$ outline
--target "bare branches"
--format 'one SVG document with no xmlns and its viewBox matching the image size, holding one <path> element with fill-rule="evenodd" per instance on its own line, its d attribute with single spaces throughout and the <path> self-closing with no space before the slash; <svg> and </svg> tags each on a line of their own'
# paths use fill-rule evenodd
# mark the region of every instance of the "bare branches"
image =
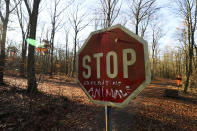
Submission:
<svg viewBox="0 0 197 131">
<path fill-rule="evenodd" d="M 122 2 L 119 7 L 117 7 L 120 0 L 100 0 L 100 1 L 102 8 L 104 20 L 104 27 L 107 28 L 105 27 L 110 27 L 118 16 L 122 5 Z"/>
<path fill-rule="evenodd" d="M 60 30 L 61 27 L 60 26 L 63 20 L 63 19 L 64 18 L 60 19 L 62 17 L 60 17 L 64 12 L 70 5 L 71 4 L 66 5 L 65 7 L 61 7 L 60 11 L 59 9 L 61 5 L 61 0 L 55 0 L 54 3 L 53 7 L 51 7 L 50 14 L 52 28 L 54 31 L 55 33 L 58 29 L 58 26 Z"/>
<path fill-rule="evenodd" d="M 22 49 L 21 57 L 22 57 L 20 65 L 20 74 L 21 76 L 25 76 L 25 66 L 24 66 L 26 62 L 27 45 L 27 44 L 25 40 L 25 39 L 28 34 L 29 29 L 28 31 L 29 26 L 28 23 L 25 18 L 24 13 L 22 9 L 22 2 L 17 6 L 16 7 L 16 13 L 20 27 L 22 35 L 22 47 L 21 51 Z M 18 1 L 14 0 L 15 4 L 16 6 L 17 4 L 17 2 Z M 21 0 L 17 0 L 19 1 Z M 25 22 L 26 20 L 26 24 Z M 26 30 L 25 28 L 26 26 Z"/>
<path fill-rule="evenodd" d="M 84 19 L 88 16 L 86 15 L 88 14 L 84 13 L 79 16 L 79 7 L 77 4 L 76 9 L 76 10 L 72 12 L 69 18 L 69 21 L 72 27 L 77 34 L 78 34 L 78 32 L 82 31 L 90 22 L 87 23 L 83 25 L 82 24 L 83 21 L 84 23 Z"/>
<path fill-rule="evenodd" d="M 197 0 L 176 0 L 177 10 L 177 11 L 181 17 L 182 17 L 186 24 L 185 27 L 185 31 L 184 36 L 186 37 L 185 44 L 188 54 L 188 59 L 186 61 L 186 65 L 188 65 L 186 71 L 186 79 L 184 91 L 186 93 L 189 86 L 190 80 L 190 76 L 191 76 L 193 71 L 193 67 L 192 62 L 194 57 L 194 53 L 195 37 L 194 37 L 196 29 L 196 25 L 197 19 L 196 21 L 197 13 Z"/>
<path fill-rule="evenodd" d="M 25 35 L 23 25 L 23 17 L 21 4 L 23 3 L 20 3 L 19 5 L 19 9 L 18 6 L 16 6 L 16 12 L 18 19 L 19 25 L 20 25 L 23 36 Z M 17 5 L 17 1 L 15 0 L 14 1 L 16 5 Z"/>
<path fill-rule="evenodd" d="M 27 1 L 28 0 L 24 0 L 27 10 L 29 15 L 31 15 L 31 10 L 29 5 Z"/>
<path fill-rule="evenodd" d="M 64 7 L 61 8 L 61 10 L 57 9 L 61 6 L 61 3 L 60 2 L 64 0 L 54 0 L 54 2 L 52 6 L 50 11 L 51 25 L 52 26 L 51 35 L 50 41 L 52 46 L 51 51 L 51 70 L 50 74 L 52 77 L 53 67 L 53 59 L 54 43 L 55 35 L 58 29 L 58 26 L 60 30 L 61 29 L 60 25 L 61 25 L 63 19 L 59 19 L 61 18 L 60 15 L 63 14 L 64 11 L 70 6 L 69 4 Z"/>
<path fill-rule="evenodd" d="M 144 26 L 143 24 L 141 31 L 142 29 L 142 33 L 141 33 L 144 37 L 145 30 L 146 32 L 146 27 L 147 27 L 150 20 L 150 17 L 156 13 L 161 7 L 157 7 L 156 4 L 156 0 L 132 0 L 131 3 L 131 5 L 129 7 L 131 11 L 132 16 L 134 16 L 135 20 L 136 33 L 138 36 L 139 29 L 139 25 L 143 23 L 143 22 L 146 24 Z M 145 23 L 144 21 L 146 21 Z"/>
<path fill-rule="evenodd" d="M 186 22 L 187 32 L 189 34 L 188 41 L 190 44 L 191 42 L 194 43 L 194 41 L 192 37 L 195 37 L 193 36 L 195 31 L 196 31 L 197 13 L 197 1 L 195 0 L 176 0 L 177 10 L 177 11 L 179 14 L 183 19 Z M 192 45 L 194 45 L 193 43 Z"/>
<path fill-rule="evenodd" d="M 87 18 L 87 13 L 81 13 L 80 15 L 80 11 L 79 6 L 78 4 L 73 12 L 72 10 L 70 17 L 69 15 L 69 21 L 71 25 L 74 32 L 73 40 L 74 46 L 74 51 L 73 62 L 71 76 L 74 76 L 75 68 L 75 64 L 76 56 L 77 46 L 79 43 L 78 35 L 80 31 L 84 30 L 88 25 L 90 22 L 90 21 L 86 23 L 85 21 L 84 23 L 86 16 Z"/>
<path fill-rule="evenodd" d="M 8 12 L 10 13 L 15 10 L 17 6 L 21 3 L 21 0 L 19 0 L 17 4 L 15 1 L 15 6 Z"/>
<path fill-rule="evenodd" d="M 10 0 L 6 0 L 5 3 L 6 8 L 5 15 L 4 17 L 3 14 L 1 10 L 0 11 L 0 16 L 2 23 L 6 22 L 8 18 L 10 13 L 9 9 L 10 5 Z M 1 4 L 2 4 L 2 3 L 1 2 Z"/>
</svg>

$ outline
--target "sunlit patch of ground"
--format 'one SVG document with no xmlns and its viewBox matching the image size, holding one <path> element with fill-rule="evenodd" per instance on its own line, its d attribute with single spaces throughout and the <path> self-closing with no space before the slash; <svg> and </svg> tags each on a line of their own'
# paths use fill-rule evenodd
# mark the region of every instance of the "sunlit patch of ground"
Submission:
<svg viewBox="0 0 197 131">
<path fill-rule="evenodd" d="M 131 101 L 127 107 L 123 108 L 112 108 L 112 129 L 116 131 L 146 130 L 175 130 L 179 131 L 184 130 L 190 130 L 194 131 L 197 130 L 197 101 L 195 101 L 197 98 L 195 95 L 191 95 L 190 93 L 186 95 L 182 93 L 180 88 L 180 98 L 172 98 L 164 97 L 164 89 L 177 89 L 176 85 L 176 81 L 161 79 L 153 82 L 139 94 L 139 95 L 136 99 Z M 33 99 L 33 113 L 29 116 L 30 118 L 32 114 L 32 120 L 37 119 L 38 122 L 33 124 L 36 130 L 37 128 L 45 129 L 48 125 L 51 129 L 92 130 L 105 130 L 104 106 L 92 104 L 82 90 L 74 81 L 74 79 L 69 78 L 65 76 L 55 76 L 54 78 L 46 77 L 39 82 L 39 89 L 42 93 Z M 11 126 L 8 125 L 2 129 L 5 129 L 12 127 L 15 129 L 22 124 L 17 124 L 19 120 L 17 118 L 23 119 L 21 123 L 28 119 L 25 116 L 29 113 L 24 111 L 29 109 L 29 103 L 30 99 L 29 96 L 25 95 L 25 91 L 22 93 L 11 93 L 8 86 L 4 88 L 0 87 L 1 96 L 0 99 L 3 104 L 4 100 L 13 101 L 12 104 L 5 105 L 5 108 L 0 107 L 0 113 L 12 107 L 17 109 L 15 114 L 20 113 L 24 115 L 24 117 L 21 118 L 17 116 L 10 122 L 4 116 L 3 120 L 5 119 L 8 121 L 3 123 L 0 118 L 0 130 L 2 125 L 8 124 L 14 122 L 15 126 Z M 27 84 L 25 79 L 7 76 L 5 79 L 8 84 L 13 86 L 18 87 L 25 89 Z M 28 123 L 24 124 L 24 129 L 28 129 Z M 17 99 L 18 106 L 13 106 L 13 105 Z M 39 121 L 41 121 L 42 125 L 39 125 Z M 52 122 L 49 122 L 45 119 L 48 119 Z M 54 97 L 55 94 L 58 97 Z M 39 115 L 36 117 L 34 116 Z"/>
</svg>

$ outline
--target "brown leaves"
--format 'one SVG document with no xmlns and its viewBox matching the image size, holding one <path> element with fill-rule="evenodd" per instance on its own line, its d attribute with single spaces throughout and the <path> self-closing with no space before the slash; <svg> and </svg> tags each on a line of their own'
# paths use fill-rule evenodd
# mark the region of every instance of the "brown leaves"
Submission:
<svg viewBox="0 0 197 131">
<path fill-rule="evenodd" d="M 65 82 L 63 78 L 61 78 L 48 79 L 48 81 L 43 81 L 39 86 L 39 90 L 43 91 L 32 98 L 26 94 L 24 90 L 20 88 L 25 88 L 25 80 L 21 79 L 14 79 L 6 77 L 6 82 L 7 80 L 12 86 L 16 80 L 19 85 L 14 86 L 0 87 L 0 129 L 11 130 L 55 130 L 59 129 L 66 130 L 105 130 L 105 124 L 104 107 L 98 105 L 92 104 L 84 93 L 75 83 L 70 82 Z M 195 97 L 191 96 L 191 94 L 185 95 L 180 94 L 184 99 L 171 98 L 165 97 L 163 95 L 165 89 L 171 89 L 170 83 L 165 81 L 155 81 L 147 87 L 136 99 L 131 101 L 127 107 L 122 109 L 118 108 L 112 108 L 112 130 L 120 130 L 129 131 L 133 129 L 140 130 L 197 130 L 197 103 L 193 101 Z"/>
</svg>

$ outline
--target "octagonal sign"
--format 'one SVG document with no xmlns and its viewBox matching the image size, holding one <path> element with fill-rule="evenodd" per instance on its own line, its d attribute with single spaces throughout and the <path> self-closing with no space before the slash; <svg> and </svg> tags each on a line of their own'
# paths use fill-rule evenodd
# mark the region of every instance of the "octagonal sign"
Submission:
<svg viewBox="0 0 197 131">
<path fill-rule="evenodd" d="M 148 43 L 124 27 L 120 25 L 116 25 L 109 28 L 93 32 L 89 36 L 85 42 L 82 47 L 77 53 L 76 65 L 77 77 L 77 81 L 91 101 L 98 104 L 121 107 L 125 106 L 130 100 L 134 98 L 144 89 L 146 85 L 150 83 L 151 74 L 150 73 L 149 61 L 148 50 Z"/>
</svg>

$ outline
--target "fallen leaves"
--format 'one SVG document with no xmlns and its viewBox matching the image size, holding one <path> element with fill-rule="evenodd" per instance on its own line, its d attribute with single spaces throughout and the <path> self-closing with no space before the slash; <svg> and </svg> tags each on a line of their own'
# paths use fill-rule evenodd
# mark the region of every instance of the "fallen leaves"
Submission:
<svg viewBox="0 0 197 131">
<path fill-rule="evenodd" d="M 54 79 L 49 79 L 40 83 L 39 87 L 40 93 L 32 97 L 28 96 L 25 92 L 26 80 L 21 78 L 6 77 L 6 80 L 11 86 L 0 87 L 0 129 L 7 130 L 94 130 L 105 130 L 105 123 L 104 108 L 103 106 L 92 104 L 85 94 L 76 84 L 71 81 L 64 82 L 62 78 L 55 77 Z M 179 99 L 164 97 L 163 94 L 165 89 L 172 88 L 169 82 L 156 81 L 149 85 L 136 99 L 131 101 L 127 107 L 122 109 L 118 108 L 112 108 L 112 129 L 120 131 L 141 130 L 189 130 L 193 131 L 197 130 L 197 103 L 194 96 L 189 94 L 183 96 L 185 99 Z M 16 80 L 18 85 L 15 84 Z"/>
</svg>

